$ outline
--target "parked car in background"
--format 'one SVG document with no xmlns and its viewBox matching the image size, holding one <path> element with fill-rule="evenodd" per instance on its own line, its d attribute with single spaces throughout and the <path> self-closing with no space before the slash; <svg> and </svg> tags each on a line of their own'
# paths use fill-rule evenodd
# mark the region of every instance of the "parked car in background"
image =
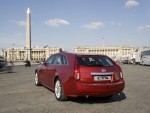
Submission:
<svg viewBox="0 0 150 113">
<path fill-rule="evenodd" d="M 13 66 L 9 63 L 2 59 L 0 59 L 0 72 L 10 72 L 8 73 L 13 72 Z"/>
<path fill-rule="evenodd" d="M 125 64 L 129 64 L 129 60 L 123 60 L 122 63 Z"/>
<path fill-rule="evenodd" d="M 119 65 L 116 64 L 113 60 L 108 57 L 104 55 L 99 55 L 79 54 L 70 53 L 64 52 L 60 52 L 62 53 L 55 54 L 49 58 L 41 65 L 39 65 L 35 71 L 35 83 L 38 87 L 38 85 L 43 85 L 52 90 L 55 94 L 56 99 L 60 101 L 67 100 L 68 97 L 75 97 L 84 96 L 86 97 L 91 96 L 106 97 L 110 97 L 123 91 L 125 84 L 123 77 L 123 73 Z"/>
</svg>

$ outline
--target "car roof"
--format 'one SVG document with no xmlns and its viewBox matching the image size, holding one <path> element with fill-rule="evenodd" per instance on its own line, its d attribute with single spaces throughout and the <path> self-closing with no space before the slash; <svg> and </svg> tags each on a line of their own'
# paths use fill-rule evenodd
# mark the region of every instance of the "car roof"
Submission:
<svg viewBox="0 0 150 113">
<path fill-rule="evenodd" d="M 93 54 L 81 53 L 73 53 L 64 51 L 60 53 L 65 55 L 66 54 L 74 55 L 79 57 L 80 56 L 101 56 L 108 57 L 106 55 L 98 54 Z"/>
</svg>

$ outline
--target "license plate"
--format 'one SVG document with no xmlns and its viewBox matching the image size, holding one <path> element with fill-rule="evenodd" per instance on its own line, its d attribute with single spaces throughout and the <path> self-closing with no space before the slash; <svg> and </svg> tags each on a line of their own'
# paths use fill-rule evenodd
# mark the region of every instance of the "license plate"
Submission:
<svg viewBox="0 0 150 113">
<path fill-rule="evenodd" d="M 94 80 L 97 81 L 98 81 L 111 80 L 111 76 L 94 76 Z"/>
</svg>

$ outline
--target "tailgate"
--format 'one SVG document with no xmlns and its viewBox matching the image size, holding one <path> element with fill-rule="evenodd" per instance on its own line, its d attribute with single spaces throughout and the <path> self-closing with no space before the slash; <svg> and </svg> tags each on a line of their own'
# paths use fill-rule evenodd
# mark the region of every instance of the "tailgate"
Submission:
<svg viewBox="0 0 150 113">
<path fill-rule="evenodd" d="M 111 83 L 113 78 L 112 75 L 114 75 L 114 74 L 117 70 L 117 68 L 115 67 L 103 67 L 97 66 L 99 67 L 95 66 L 97 67 L 93 66 L 94 67 L 89 66 L 91 67 L 84 66 L 80 66 L 80 78 L 81 82 L 102 82 Z"/>
</svg>

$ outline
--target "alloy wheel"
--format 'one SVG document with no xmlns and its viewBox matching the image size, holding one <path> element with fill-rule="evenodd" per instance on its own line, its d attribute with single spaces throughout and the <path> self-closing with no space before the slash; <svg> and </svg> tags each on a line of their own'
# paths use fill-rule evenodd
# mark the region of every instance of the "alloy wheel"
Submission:
<svg viewBox="0 0 150 113">
<path fill-rule="evenodd" d="M 39 78 L 38 79 L 38 75 L 39 74 L 35 73 L 35 83 L 38 87 L 40 85 Z"/>
<path fill-rule="evenodd" d="M 60 99 L 62 94 L 62 90 L 60 80 L 57 80 L 55 84 L 55 94 L 57 99 Z"/>
</svg>

